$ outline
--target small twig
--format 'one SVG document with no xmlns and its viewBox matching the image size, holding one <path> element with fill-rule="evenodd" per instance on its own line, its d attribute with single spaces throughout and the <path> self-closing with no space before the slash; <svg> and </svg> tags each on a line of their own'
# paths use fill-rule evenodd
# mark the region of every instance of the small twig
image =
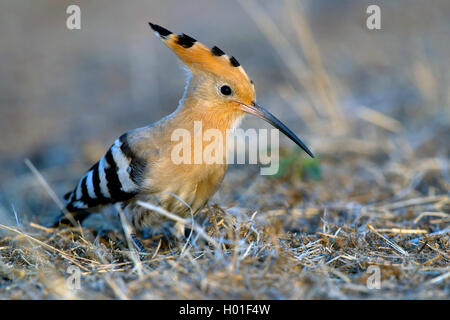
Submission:
<svg viewBox="0 0 450 320">
<path fill-rule="evenodd" d="M 421 229 L 410 229 L 392 228 L 386 228 L 384 229 L 377 229 L 378 232 L 392 233 L 407 234 L 427 234 L 428 232 L 427 230 Z"/>
<path fill-rule="evenodd" d="M 382 128 L 390 131 L 396 133 L 402 130 L 402 126 L 399 121 L 388 116 L 378 111 L 372 109 L 365 106 L 360 106 L 358 110 L 357 115 L 362 119 L 373 124 Z"/>
<path fill-rule="evenodd" d="M 324 236 L 329 237 L 334 239 L 335 238 L 341 238 L 338 236 L 322 232 L 315 232 L 318 234 Z"/>
<path fill-rule="evenodd" d="M 432 246 L 428 243 L 426 243 L 426 247 L 427 246 L 434 251 L 435 251 L 445 258 L 445 259 L 449 260 L 449 258 L 447 254 L 448 253 L 446 253 L 439 249 Z"/>
<path fill-rule="evenodd" d="M 152 260 L 156 257 L 158 253 L 160 248 L 161 248 L 162 242 L 162 240 L 160 239 L 157 247 L 152 257 L 151 256 L 151 260 Z"/>
<path fill-rule="evenodd" d="M 29 159 L 25 159 L 24 161 L 27 166 L 32 172 L 35 176 L 39 182 L 44 188 L 48 194 L 64 214 L 67 219 L 71 222 L 74 227 L 79 227 L 80 229 L 81 234 L 83 235 L 82 229 L 80 225 L 76 222 L 72 215 L 68 211 L 50 186 L 45 179 L 36 168 Z"/>
<path fill-rule="evenodd" d="M 16 212 L 15 208 L 13 204 L 11 204 L 11 207 L 13 211 L 15 217 L 16 223 L 19 228 L 21 228 L 22 225 L 21 224 L 19 221 L 17 211 Z"/>
<path fill-rule="evenodd" d="M 428 266 L 432 264 L 434 262 L 442 258 L 442 256 L 441 255 L 437 255 L 437 256 L 423 263 L 424 266 Z"/>
<path fill-rule="evenodd" d="M 400 253 L 406 256 L 409 256 L 409 254 L 397 244 L 390 240 L 385 236 L 381 234 L 373 227 L 369 224 L 366 224 L 370 231 L 371 231 L 381 238 L 385 240 L 390 246 Z"/>
<path fill-rule="evenodd" d="M 448 228 L 446 229 L 437 231 L 426 235 L 427 238 L 429 238 L 433 236 L 442 235 L 440 234 L 450 233 L 450 228 Z M 419 240 L 421 240 L 425 237 L 423 236 L 409 240 L 411 242 L 416 245 L 418 244 Z"/>
<path fill-rule="evenodd" d="M 423 212 L 415 219 L 413 220 L 414 224 L 416 224 L 424 217 L 431 216 L 435 216 L 445 218 L 450 218 L 450 215 L 446 213 L 442 212 Z"/>
<path fill-rule="evenodd" d="M 194 215 L 192 207 L 188 204 L 181 198 L 177 195 L 171 192 L 169 192 L 169 193 L 182 203 L 189 209 L 191 217 L 191 225 L 195 224 L 194 223 Z M 188 245 L 189 244 L 193 234 L 193 229 L 191 229 L 188 237 L 181 251 L 181 256 L 184 253 Z"/>
<path fill-rule="evenodd" d="M 28 224 L 30 225 L 30 226 L 37 229 L 44 231 L 48 233 L 54 233 L 52 232 L 56 229 L 52 228 L 48 228 L 40 225 L 33 222 L 32 222 Z"/>
<path fill-rule="evenodd" d="M 427 203 L 436 202 L 440 201 L 444 199 L 448 199 L 448 195 L 438 195 L 436 196 L 432 196 L 422 197 L 405 200 L 383 205 L 378 206 L 384 209 L 390 210 L 407 207 L 412 206 L 422 205 Z"/>
<path fill-rule="evenodd" d="M 424 248 L 425 248 L 428 243 L 428 241 L 425 241 L 425 242 L 421 248 L 419 249 L 417 253 L 418 253 L 422 252 Z"/>
<path fill-rule="evenodd" d="M 429 283 L 431 284 L 435 284 L 440 282 L 450 277 L 450 271 L 448 272 L 443 274 L 437 277 L 430 280 Z"/>
<path fill-rule="evenodd" d="M 162 208 L 146 202 L 138 201 L 137 200 L 137 204 L 143 207 L 156 212 L 172 220 L 176 221 L 185 225 L 188 225 L 196 231 L 209 242 L 211 242 L 215 247 L 219 247 L 217 241 L 209 236 L 203 229 L 194 222 L 194 223 L 188 221 L 188 220 L 181 218 L 175 214 L 171 213 L 166 210 Z"/>
<path fill-rule="evenodd" d="M 129 300 L 129 299 L 126 294 L 122 292 L 122 291 L 115 281 L 109 276 L 108 275 L 104 277 L 106 281 L 110 287 L 119 299 L 124 300 Z M 108 271 L 108 273 L 110 272 L 112 271 Z"/>
<path fill-rule="evenodd" d="M 143 267 L 141 262 L 132 244 L 131 233 L 131 228 L 120 205 L 116 204 L 115 207 L 119 214 L 121 223 L 124 231 L 128 247 L 130 251 L 130 255 L 132 260 L 133 261 L 139 276 L 139 278 L 142 278 L 143 274 Z"/>
<path fill-rule="evenodd" d="M 3 225 L 0 224 L 0 228 L 16 233 L 45 247 L 60 254 L 62 257 L 70 261 L 78 266 L 82 269 L 86 271 L 90 270 L 86 268 L 80 264 L 70 255 L 64 252 L 45 243 L 39 240 L 20 231 L 16 229 Z"/>
</svg>

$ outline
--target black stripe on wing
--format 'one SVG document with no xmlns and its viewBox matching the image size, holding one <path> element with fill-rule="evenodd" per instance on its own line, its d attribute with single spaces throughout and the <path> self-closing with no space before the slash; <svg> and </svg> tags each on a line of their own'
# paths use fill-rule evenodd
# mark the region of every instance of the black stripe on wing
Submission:
<svg viewBox="0 0 450 320">
<path fill-rule="evenodd" d="M 100 205 L 111 203 L 111 199 L 108 198 L 104 196 L 101 190 L 100 183 L 99 161 L 92 168 L 91 170 L 93 171 L 92 176 L 92 181 L 94 190 L 96 197 L 97 203 Z"/>
<path fill-rule="evenodd" d="M 80 200 L 89 207 L 94 207 L 100 204 L 96 200 L 98 199 L 92 198 L 91 198 L 88 192 L 87 187 L 87 180 L 88 174 L 86 174 L 82 180 L 81 182 L 81 186 L 82 196 Z"/>
<path fill-rule="evenodd" d="M 72 192 L 67 193 L 64 197 L 68 202 L 65 208 L 70 212 L 75 212 L 102 205 L 109 203 L 111 203 L 111 200 L 103 196 L 102 192 L 96 192 L 100 189 L 99 168 L 99 162 L 91 167 L 81 180 L 79 184 Z M 94 190 L 96 196 L 94 199 L 90 196 L 88 191 L 87 178 L 92 171 L 92 186 Z M 77 198 L 77 191 L 80 187 L 81 194 L 81 198 Z"/>
<path fill-rule="evenodd" d="M 123 191 L 121 183 L 117 174 L 118 167 L 113 157 L 111 149 L 109 149 L 105 156 L 105 159 L 109 167 L 105 169 L 105 173 L 106 177 L 108 190 L 111 196 L 112 202 L 119 202 L 128 200 L 135 196 L 138 192 L 127 192 Z"/>
<path fill-rule="evenodd" d="M 128 134 L 126 133 L 119 138 L 121 144 L 120 149 L 126 158 L 130 160 L 130 165 L 128 170 L 130 177 L 135 184 L 141 185 L 144 176 L 144 172 L 146 165 L 146 161 L 137 156 L 131 149 L 128 142 Z"/>
<path fill-rule="evenodd" d="M 74 190 L 64 196 L 68 200 L 67 209 L 72 212 L 83 210 L 101 205 L 125 201 L 129 200 L 137 194 L 143 179 L 146 162 L 134 154 L 128 142 L 128 134 L 123 134 L 106 153 L 104 158 L 91 167 Z M 121 167 L 116 163 L 115 156 L 118 160 Z M 127 185 L 123 186 L 121 181 Z M 92 177 L 88 177 L 91 173 Z M 134 190 L 133 185 L 136 187 Z"/>
</svg>

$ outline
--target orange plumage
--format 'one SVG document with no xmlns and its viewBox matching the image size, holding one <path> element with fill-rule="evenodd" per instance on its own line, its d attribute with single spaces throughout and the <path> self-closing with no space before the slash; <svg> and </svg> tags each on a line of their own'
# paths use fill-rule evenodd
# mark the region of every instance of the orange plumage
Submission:
<svg viewBox="0 0 450 320">
<path fill-rule="evenodd" d="M 253 114 L 267 121 L 279 129 L 312 156 L 312 154 L 299 138 L 269 112 L 256 103 L 254 85 L 236 59 L 227 55 L 217 47 L 209 48 L 187 35 L 176 35 L 163 27 L 150 23 L 152 29 L 186 66 L 190 74 L 183 96 L 177 109 L 168 116 L 151 125 L 128 132 L 115 141 L 104 157 L 87 172 L 72 192 L 67 195 L 67 209 L 76 219 L 81 220 L 88 216 L 84 213 L 112 203 L 120 202 L 136 230 L 149 226 L 155 228 L 164 224 L 165 220 L 158 214 L 138 205 L 137 201 L 150 202 L 178 215 L 185 217 L 200 210 L 215 193 L 224 177 L 227 167 L 227 162 L 210 164 L 204 163 L 173 163 L 172 152 L 176 144 L 171 138 L 174 130 L 183 129 L 195 136 L 195 121 L 201 122 L 203 132 L 209 129 L 217 129 L 224 135 L 239 124 L 239 120 L 247 113 Z M 196 150 L 191 144 L 192 153 Z"/>
</svg>

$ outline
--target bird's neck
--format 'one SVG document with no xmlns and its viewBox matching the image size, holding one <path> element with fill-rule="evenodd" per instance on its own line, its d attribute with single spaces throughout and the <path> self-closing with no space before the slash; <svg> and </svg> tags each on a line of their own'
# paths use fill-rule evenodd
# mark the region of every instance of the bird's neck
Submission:
<svg viewBox="0 0 450 320">
<path fill-rule="evenodd" d="M 219 106 L 217 111 L 213 111 L 215 106 L 207 105 L 205 101 L 194 101 L 191 99 L 185 99 L 173 113 L 160 123 L 159 127 L 162 139 L 166 139 L 166 149 L 173 157 L 173 148 L 178 148 L 183 145 L 183 156 L 186 149 L 189 150 L 188 164 L 201 164 L 201 166 L 191 166 L 188 170 L 196 170 L 203 167 L 203 173 L 198 177 L 203 177 L 208 174 L 216 175 L 218 171 L 222 175 L 224 174 L 227 166 L 227 136 L 238 124 L 243 115 L 221 111 Z M 205 159 L 205 154 L 206 150 L 210 150 L 206 153 L 206 157 L 211 156 L 214 162 Z M 177 156 L 180 151 L 176 151 Z"/>
<path fill-rule="evenodd" d="M 210 102 L 187 96 L 182 102 L 172 116 L 172 124 L 176 126 L 177 125 L 181 128 L 192 129 L 195 122 L 200 122 L 203 130 L 214 129 L 220 130 L 225 136 L 227 130 L 231 130 L 237 127 L 242 119 L 244 114 L 242 113 L 231 112 L 227 109 L 216 106 Z"/>
</svg>

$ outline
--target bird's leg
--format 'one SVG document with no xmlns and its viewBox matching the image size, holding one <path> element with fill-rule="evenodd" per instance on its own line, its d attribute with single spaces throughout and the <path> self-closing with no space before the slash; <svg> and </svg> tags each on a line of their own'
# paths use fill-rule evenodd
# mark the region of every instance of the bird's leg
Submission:
<svg viewBox="0 0 450 320">
<path fill-rule="evenodd" d="M 133 233 L 129 235 L 133 244 L 140 254 L 141 253 L 147 253 L 147 252 L 144 246 L 135 233 Z"/>
<path fill-rule="evenodd" d="M 184 236 L 187 240 L 191 234 L 192 231 L 193 233 L 193 230 L 191 228 L 187 227 L 184 229 Z"/>
<path fill-rule="evenodd" d="M 141 234 L 134 224 L 130 224 L 127 219 L 126 216 L 125 212 L 127 209 L 127 203 L 116 204 L 116 209 L 118 213 L 123 226 L 122 230 L 126 240 L 127 239 L 129 235 L 129 239 L 140 254 L 146 254 L 148 253 L 139 238 Z M 126 221 L 122 221 L 122 217 L 124 220 Z M 124 225 L 125 223 L 127 227 Z"/>
<path fill-rule="evenodd" d="M 170 247 L 177 238 L 174 232 L 174 227 L 175 223 L 172 221 L 166 221 L 156 226 L 147 227 L 141 230 L 143 239 L 149 239 L 153 241 L 157 241 L 161 240 L 164 247 L 165 246 Z"/>
</svg>

